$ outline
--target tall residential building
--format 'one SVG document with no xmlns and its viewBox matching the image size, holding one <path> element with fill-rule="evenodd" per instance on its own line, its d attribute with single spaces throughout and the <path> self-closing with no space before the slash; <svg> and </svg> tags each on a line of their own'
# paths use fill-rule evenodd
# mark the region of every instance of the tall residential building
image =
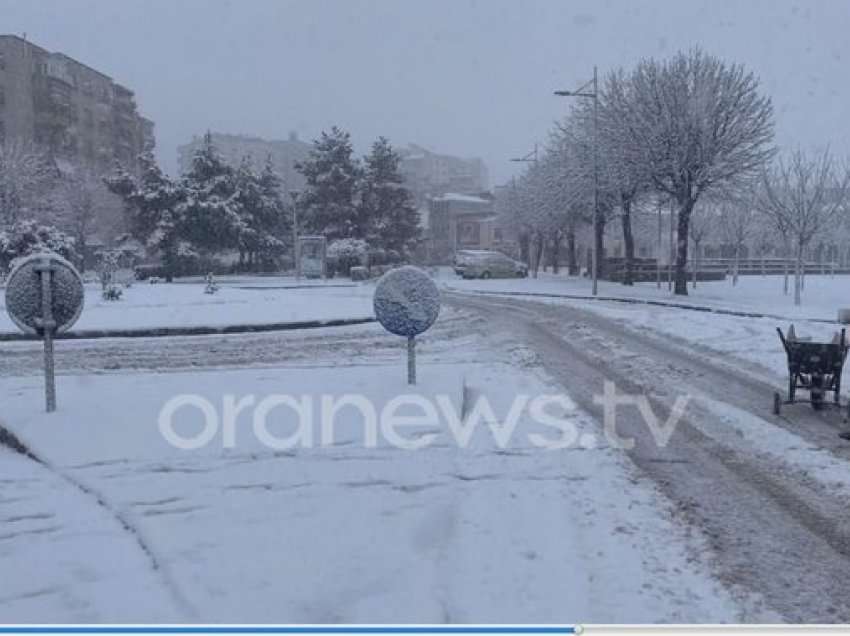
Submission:
<svg viewBox="0 0 850 636">
<path fill-rule="evenodd" d="M 62 160 L 97 170 L 107 171 L 116 160 L 132 171 L 137 168 L 137 157 L 141 152 L 154 146 L 154 123 L 138 114 L 132 91 L 114 81 L 108 76 L 61 53 L 51 52 L 15 35 L 0 35 L 0 143 L 12 140 L 33 143 L 46 149 L 61 166 Z"/>
<path fill-rule="evenodd" d="M 478 158 L 463 158 L 435 153 L 415 144 L 411 144 L 406 148 L 399 149 L 399 153 L 402 159 L 400 169 L 405 179 L 406 184 L 413 194 L 417 205 L 421 205 L 432 197 L 450 193 L 477 195 L 488 191 L 488 174 L 484 162 Z"/>
<path fill-rule="evenodd" d="M 304 177 L 295 169 L 295 164 L 306 159 L 312 145 L 299 140 L 293 131 L 287 140 L 268 140 L 258 137 L 211 132 L 212 143 L 228 164 L 235 167 L 246 157 L 249 157 L 256 168 L 262 168 L 269 157 L 277 173 L 283 182 L 284 192 L 299 191 L 305 187 Z M 203 144 L 203 136 L 194 136 L 191 142 L 178 147 L 178 163 L 181 173 L 187 172 L 191 166 L 193 155 Z"/>
</svg>

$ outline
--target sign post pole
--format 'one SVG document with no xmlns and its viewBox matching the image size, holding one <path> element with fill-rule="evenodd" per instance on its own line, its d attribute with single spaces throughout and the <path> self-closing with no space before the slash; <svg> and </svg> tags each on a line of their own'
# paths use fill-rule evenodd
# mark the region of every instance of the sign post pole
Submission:
<svg viewBox="0 0 850 636">
<path fill-rule="evenodd" d="M 54 267 L 49 259 L 44 259 L 34 268 L 41 276 L 42 315 L 40 319 L 44 349 L 44 363 L 46 406 L 46 412 L 55 412 L 56 406 L 55 367 L 53 338 L 56 325 L 53 316 L 52 279 Z"/>
<path fill-rule="evenodd" d="M 84 287 L 81 277 L 74 267 L 64 259 L 53 253 L 40 253 L 26 258 L 19 262 L 9 275 L 5 291 L 6 309 L 13 322 L 25 333 L 39 337 L 43 340 L 46 412 L 51 413 L 57 410 L 55 374 L 54 340 L 57 334 L 67 331 L 77 320 L 82 312 L 84 301 Z"/>
<path fill-rule="evenodd" d="M 408 360 L 408 385 L 416 385 L 416 370 L 415 347 L 415 336 L 408 336 L 407 342 Z"/>
<path fill-rule="evenodd" d="M 390 271 L 383 275 L 376 287 L 373 302 L 376 318 L 386 330 L 407 340 L 407 377 L 408 385 L 415 385 L 417 380 L 416 367 L 415 337 L 429 329 L 438 317 L 440 309 L 440 292 L 433 280 L 423 270 L 410 266 L 405 266 Z"/>
</svg>

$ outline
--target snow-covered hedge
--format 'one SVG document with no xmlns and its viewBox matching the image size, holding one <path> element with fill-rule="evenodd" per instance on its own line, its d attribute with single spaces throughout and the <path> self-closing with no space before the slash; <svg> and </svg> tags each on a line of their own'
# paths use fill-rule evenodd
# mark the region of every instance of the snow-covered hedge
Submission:
<svg viewBox="0 0 850 636">
<path fill-rule="evenodd" d="M 327 257 L 335 272 L 348 276 L 352 267 L 365 264 L 369 249 L 367 242 L 360 239 L 347 238 L 337 240 L 330 243 L 327 252 Z"/>
</svg>

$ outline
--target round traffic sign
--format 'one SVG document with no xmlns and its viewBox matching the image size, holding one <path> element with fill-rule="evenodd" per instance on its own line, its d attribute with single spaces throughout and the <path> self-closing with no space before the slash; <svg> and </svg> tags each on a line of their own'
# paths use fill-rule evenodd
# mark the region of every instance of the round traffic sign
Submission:
<svg viewBox="0 0 850 636">
<path fill-rule="evenodd" d="M 410 337 L 418 335 L 430 328 L 437 318 L 440 310 L 440 293 L 434 281 L 422 270 L 412 266 L 404 266 L 390 271 L 383 275 L 376 287 L 373 300 L 374 309 L 377 319 L 386 330 L 396 335 Z"/>
<path fill-rule="evenodd" d="M 56 326 L 55 332 L 65 332 L 76 322 L 82 312 L 84 301 L 84 289 L 81 276 L 67 260 L 53 253 L 42 253 L 29 256 L 20 261 L 10 274 L 7 282 L 5 296 L 6 309 L 14 323 L 25 333 L 35 334 L 40 333 L 40 322 L 43 316 L 41 271 L 48 267 L 51 271 L 52 316 Z"/>
</svg>

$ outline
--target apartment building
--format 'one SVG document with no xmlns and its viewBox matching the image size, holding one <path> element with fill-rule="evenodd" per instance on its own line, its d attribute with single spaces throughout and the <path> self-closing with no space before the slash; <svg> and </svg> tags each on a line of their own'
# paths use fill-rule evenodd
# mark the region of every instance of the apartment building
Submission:
<svg viewBox="0 0 850 636">
<path fill-rule="evenodd" d="M 35 144 L 44 148 L 62 165 L 81 165 L 97 171 L 107 171 L 116 160 L 133 172 L 137 167 L 137 157 L 141 152 L 154 146 L 154 123 L 138 114 L 133 91 L 117 83 L 108 76 L 62 53 L 48 51 L 18 35 L 0 35 L 0 143 L 13 140 Z"/>
</svg>

